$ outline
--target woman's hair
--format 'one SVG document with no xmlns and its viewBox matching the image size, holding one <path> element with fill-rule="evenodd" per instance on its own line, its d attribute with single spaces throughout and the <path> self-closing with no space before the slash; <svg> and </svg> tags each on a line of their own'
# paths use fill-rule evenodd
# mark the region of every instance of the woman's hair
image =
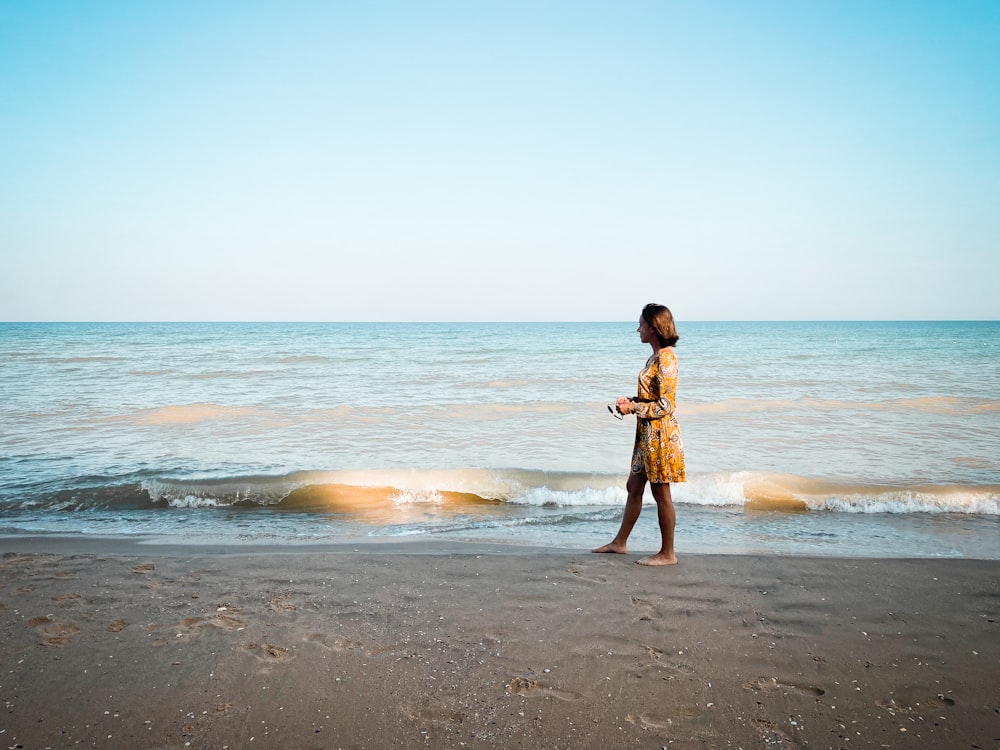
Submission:
<svg viewBox="0 0 1000 750">
<path fill-rule="evenodd" d="M 679 338 L 671 311 L 666 306 L 654 303 L 650 303 L 644 306 L 641 315 L 646 322 L 657 334 L 660 338 L 662 346 L 672 347 L 678 342 Z"/>
</svg>

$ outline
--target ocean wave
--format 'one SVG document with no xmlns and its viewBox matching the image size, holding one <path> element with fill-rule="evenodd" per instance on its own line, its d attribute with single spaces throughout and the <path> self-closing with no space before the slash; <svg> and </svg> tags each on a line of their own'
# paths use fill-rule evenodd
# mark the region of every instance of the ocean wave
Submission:
<svg viewBox="0 0 1000 750">
<path fill-rule="evenodd" d="M 325 362 L 330 362 L 332 357 L 320 355 L 291 355 L 280 358 L 276 361 L 280 364 L 291 364 Z"/>
<path fill-rule="evenodd" d="M 329 425 L 331 429 L 340 429 L 363 422 L 367 424 L 382 417 L 397 419 L 404 415 L 396 408 L 366 406 L 363 412 L 354 406 L 343 404 L 298 410 L 256 405 L 230 405 L 212 402 L 167 404 L 99 418 L 98 422 L 122 423 L 129 426 L 148 427 L 168 427 L 201 424 L 243 425 L 250 427 L 283 428 L 305 423 Z M 878 401 L 843 400 L 810 398 L 790 399 L 757 399 L 735 398 L 704 402 L 684 402 L 677 407 L 682 419 L 711 419 L 725 416 L 791 412 L 813 415 L 841 411 L 900 414 L 913 413 L 954 416 L 979 417 L 1000 411 L 1000 401 L 977 398 L 942 397 L 921 397 Z M 534 418 L 553 416 L 564 418 L 575 416 L 588 422 L 594 414 L 605 414 L 606 401 L 572 402 L 533 400 L 529 402 L 503 401 L 448 404 L 446 411 L 439 405 L 419 405 L 421 420 L 446 418 L 468 424 L 522 416 Z M 527 381 L 496 380 L 468 386 L 502 391 L 525 386 Z M 162 375 L 171 371 L 161 370 L 140 373 L 149 376 Z M 65 415 L 72 416 L 76 411 L 68 409 Z"/>
<path fill-rule="evenodd" d="M 906 398 L 870 402 L 866 401 L 809 398 L 789 399 L 758 399 L 734 398 L 698 403 L 687 402 L 678 406 L 678 415 L 691 416 L 743 413 L 758 413 L 787 410 L 827 410 L 893 411 L 900 412 L 913 411 L 922 413 L 956 415 L 974 415 L 1000 410 L 1000 401 L 977 398 L 947 397 L 928 397 Z"/>
<path fill-rule="evenodd" d="M 530 506 L 549 509 L 618 508 L 625 502 L 625 475 L 509 469 L 420 470 L 394 469 L 378 471 L 311 471 L 277 475 L 172 478 L 161 476 L 115 479 L 90 477 L 58 487 L 25 487 L 0 496 L 0 513 L 13 510 L 162 509 L 268 509 L 275 512 L 307 512 L 341 514 L 389 523 L 409 515 L 427 513 L 483 515 L 502 512 L 503 506 Z M 753 511 L 867 513 L 945 513 L 1000 516 L 1000 485 L 883 485 L 814 478 L 768 472 L 691 473 L 687 482 L 671 486 L 676 504 L 740 508 Z M 646 503 L 653 503 L 647 490 Z"/>
<path fill-rule="evenodd" d="M 751 509 L 781 509 L 859 513 L 955 513 L 985 515 L 1000 515 L 1000 485 L 939 485 L 923 484 L 910 486 L 867 484 L 816 479 L 794 475 L 763 472 L 751 473 L 737 475 L 742 483 L 747 507 Z"/>
<path fill-rule="evenodd" d="M 248 417 L 269 416 L 269 411 L 257 408 L 225 406 L 211 403 L 196 403 L 181 405 L 171 405 L 155 408 L 139 410 L 127 416 L 106 417 L 106 421 L 119 421 L 137 425 L 151 426 L 160 425 L 185 425 L 226 419 L 237 420 Z"/>
</svg>

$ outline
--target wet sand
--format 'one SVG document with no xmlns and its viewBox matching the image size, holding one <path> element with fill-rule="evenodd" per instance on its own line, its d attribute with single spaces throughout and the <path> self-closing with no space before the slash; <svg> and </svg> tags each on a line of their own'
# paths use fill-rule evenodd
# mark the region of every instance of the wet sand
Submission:
<svg viewBox="0 0 1000 750">
<path fill-rule="evenodd" d="M 898 560 L 687 555 L 672 569 L 648 569 L 632 564 L 637 557 L 451 543 L 213 550 L 202 547 L 136 545 L 117 540 L 0 539 L 0 747 L 236 748 L 1000 748 L 1000 561 Z"/>
</svg>

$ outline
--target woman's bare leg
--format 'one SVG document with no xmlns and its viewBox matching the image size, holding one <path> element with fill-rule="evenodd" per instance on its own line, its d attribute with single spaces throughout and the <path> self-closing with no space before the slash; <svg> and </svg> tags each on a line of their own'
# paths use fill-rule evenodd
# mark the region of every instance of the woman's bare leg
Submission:
<svg viewBox="0 0 1000 750">
<path fill-rule="evenodd" d="M 676 519 L 669 483 L 651 483 L 650 489 L 657 506 L 657 514 L 661 537 L 661 549 L 657 554 L 643 558 L 637 561 L 638 564 L 652 566 L 677 564 L 677 560 L 674 550 L 674 534 Z"/>
<path fill-rule="evenodd" d="M 642 510 L 642 502 L 644 489 L 647 481 L 645 475 L 637 474 L 630 474 L 626 487 L 628 494 L 619 531 L 611 542 L 591 551 L 595 553 L 614 553 L 623 554 L 627 553 L 627 540 Z"/>
</svg>

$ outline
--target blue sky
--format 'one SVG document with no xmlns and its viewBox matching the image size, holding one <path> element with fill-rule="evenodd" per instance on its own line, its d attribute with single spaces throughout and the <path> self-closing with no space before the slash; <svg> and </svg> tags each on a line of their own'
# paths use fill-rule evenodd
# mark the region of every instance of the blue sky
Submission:
<svg viewBox="0 0 1000 750">
<path fill-rule="evenodd" d="M 1000 319 L 1000 2 L 364 2 L 0 2 L 0 320 L 626 320 L 648 300 L 669 304 L 679 319 Z"/>
</svg>

